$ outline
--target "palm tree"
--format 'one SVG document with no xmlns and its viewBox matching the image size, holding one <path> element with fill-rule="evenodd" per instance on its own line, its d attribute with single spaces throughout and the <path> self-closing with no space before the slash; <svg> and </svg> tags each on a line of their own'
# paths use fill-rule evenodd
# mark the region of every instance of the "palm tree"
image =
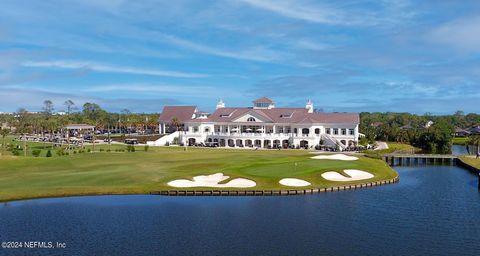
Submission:
<svg viewBox="0 0 480 256">
<path fill-rule="evenodd" d="M 171 121 L 170 125 L 176 127 L 176 131 L 179 131 L 180 127 L 180 123 L 177 117 L 173 117 Z"/>
<path fill-rule="evenodd" d="M 476 146 L 476 154 L 479 154 L 480 152 L 480 135 L 475 135 L 470 137 L 469 136 L 468 143 L 469 145 Z"/>
<path fill-rule="evenodd" d="M 74 107 L 75 107 L 75 103 L 71 100 L 68 100 L 64 102 L 65 107 L 66 105 L 67 110 L 67 114 L 70 114 Z"/>
</svg>

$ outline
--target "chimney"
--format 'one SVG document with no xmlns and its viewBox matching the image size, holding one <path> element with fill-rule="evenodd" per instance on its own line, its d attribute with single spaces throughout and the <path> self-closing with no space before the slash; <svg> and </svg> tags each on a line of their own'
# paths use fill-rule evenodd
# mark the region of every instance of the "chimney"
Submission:
<svg viewBox="0 0 480 256">
<path fill-rule="evenodd" d="M 306 107 L 305 107 L 308 111 L 308 113 L 313 113 L 314 107 L 312 101 L 309 99 L 306 104 Z"/>
</svg>

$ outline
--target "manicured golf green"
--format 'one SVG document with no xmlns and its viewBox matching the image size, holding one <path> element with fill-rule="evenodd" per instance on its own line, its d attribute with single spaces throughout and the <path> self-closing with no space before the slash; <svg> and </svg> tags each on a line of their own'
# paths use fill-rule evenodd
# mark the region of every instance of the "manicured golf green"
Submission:
<svg viewBox="0 0 480 256">
<path fill-rule="evenodd" d="M 325 160 L 318 160 L 310 159 L 313 155 L 304 150 L 247 150 L 190 148 L 186 151 L 181 147 L 162 147 L 158 148 L 150 147 L 146 153 L 141 146 L 136 147 L 136 152 L 114 152 L 114 148 L 125 148 L 125 146 L 112 146 L 112 151 L 75 153 L 67 156 L 40 157 L 3 155 L 0 159 L 0 201 L 30 198 L 78 195 L 148 193 L 155 190 L 174 189 L 166 184 L 170 181 L 176 179 L 189 179 L 195 176 L 222 172 L 231 178 L 247 178 L 255 181 L 258 186 L 248 189 L 285 189 L 292 188 L 280 185 L 278 181 L 282 178 L 297 178 L 307 180 L 315 188 L 388 179 L 394 178 L 398 174 L 381 160 L 363 157 L 355 161 Z M 357 169 L 372 172 L 376 176 L 372 179 L 353 182 L 334 182 L 323 179 L 320 174 L 326 171 L 341 171 L 345 169 Z M 95 147 L 106 149 L 106 145 Z"/>
</svg>

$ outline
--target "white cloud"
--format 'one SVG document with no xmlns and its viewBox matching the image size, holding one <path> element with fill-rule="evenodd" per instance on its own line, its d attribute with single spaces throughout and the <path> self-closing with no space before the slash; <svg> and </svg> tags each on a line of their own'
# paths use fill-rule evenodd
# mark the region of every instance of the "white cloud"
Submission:
<svg viewBox="0 0 480 256">
<path fill-rule="evenodd" d="M 316 23 L 322 23 L 331 24 L 342 23 L 347 22 L 340 15 L 339 11 L 335 10 L 325 7 L 311 6 L 301 3 L 297 1 L 257 0 L 240 0 L 250 5 L 255 7 L 273 12 L 286 17 L 296 19 L 303 20 Z"/>
<path fill-rule="evenodd" d="M 299 40 L 295 42 L 295 45 L 300 48 L 310 50 L 319 51 L 328 49 L 328 47 L 326 44 L 318 43 L 313 41 L 307 40 Z"/>
<path fill-rule="evenodd" d="M 442 25 L 438 27 L 433 30 L 427 35 L 429 40 L 438 43 L 442 43 L 453 47 L 460 50 L 467 51 L 480 51 L 480 15 L 475 17 L 471 17 L 459 19 Z"/>
<path fill-rule="evenodd" d="M 92 62 L 78 61 L 59 60 L 55 61 L 28 61 L 23 63 L 22 66 L 29 67 L 53 68 L 68 69 L 82 69 L 95 71 L 99 72 L 116 73 L 122 73 L 142 75 L 146 75 L 167 77 L 190 78 L 199 78 L 208 77 L 209 75 L 205 74 L 191 73 L 163 70 L 154 69 L 138 68 L 118 66 L 114 66 Z"/>
<path fill-rule="evenodd" d="M 221 93 L 227 93 L 233 90 L 223 90 L 220 88 L 212 86 L 199 86 L 171 84 L 150 84 L 134 83 L 132 84 L 118 84 L 104 85 L 92 86 L 81 91 L 90 92 L 94 93 L 101 92 L 119 92 L 136 93 L 143 94 L 141 93 L 158 94 L 167 94 L 181 96 L 195 96 L 200 97 L 208 95 L 207 97 Z"/>
<path fill-rule="evenodd" d="M 197 43 L 180 38 L 170 35 L 158 33 L 154 33 L 161 40 L 176 46 L 207 54 L 235 59 L 250 60 L 264 62 L 269 62 L 276 61 L 283 58 L 281 53 L 273 51 L 263 47 L 257 47 L 248 49 L 226 50 L 221 49 Z"/>
</svg>

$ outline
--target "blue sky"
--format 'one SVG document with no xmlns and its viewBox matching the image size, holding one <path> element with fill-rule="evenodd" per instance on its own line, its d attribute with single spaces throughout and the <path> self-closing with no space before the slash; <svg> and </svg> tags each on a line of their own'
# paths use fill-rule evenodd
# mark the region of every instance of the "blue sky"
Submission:
<svg viewBox="0 0 480 256">
<path fill-rule="evenodd" d="M 316 107 L 328 111 L 402 111 L 440 114 L 463 110 L 467 112 L 478 112 L 480 99 L 480 1 L 418 1 L 398 0 L 344 1 L 264 0 L 184 1 L 132 1 L 114 0 L 42 1 L 2 0 L 0 4 L 0 111 L 14 111 L 20 107 L 35 110 L 40 110 L 44 99 L 51 99 L 58 110 L 62 110 L 64 101 L 71 98 L 79 107 L 85 102 L 96 102 L 106 109 L 116 111 L 126 108 L 135 112 L 160 112 L 163 105 L 196 105 L 203 110 L 212 111 L 219 97 L 225 100 L 227 106 L 250 106 L 253 99 L 266 95 L 275 100 L 278 106 L 304 106 L 307 99 L 312 99 Z"/>
</svg>

